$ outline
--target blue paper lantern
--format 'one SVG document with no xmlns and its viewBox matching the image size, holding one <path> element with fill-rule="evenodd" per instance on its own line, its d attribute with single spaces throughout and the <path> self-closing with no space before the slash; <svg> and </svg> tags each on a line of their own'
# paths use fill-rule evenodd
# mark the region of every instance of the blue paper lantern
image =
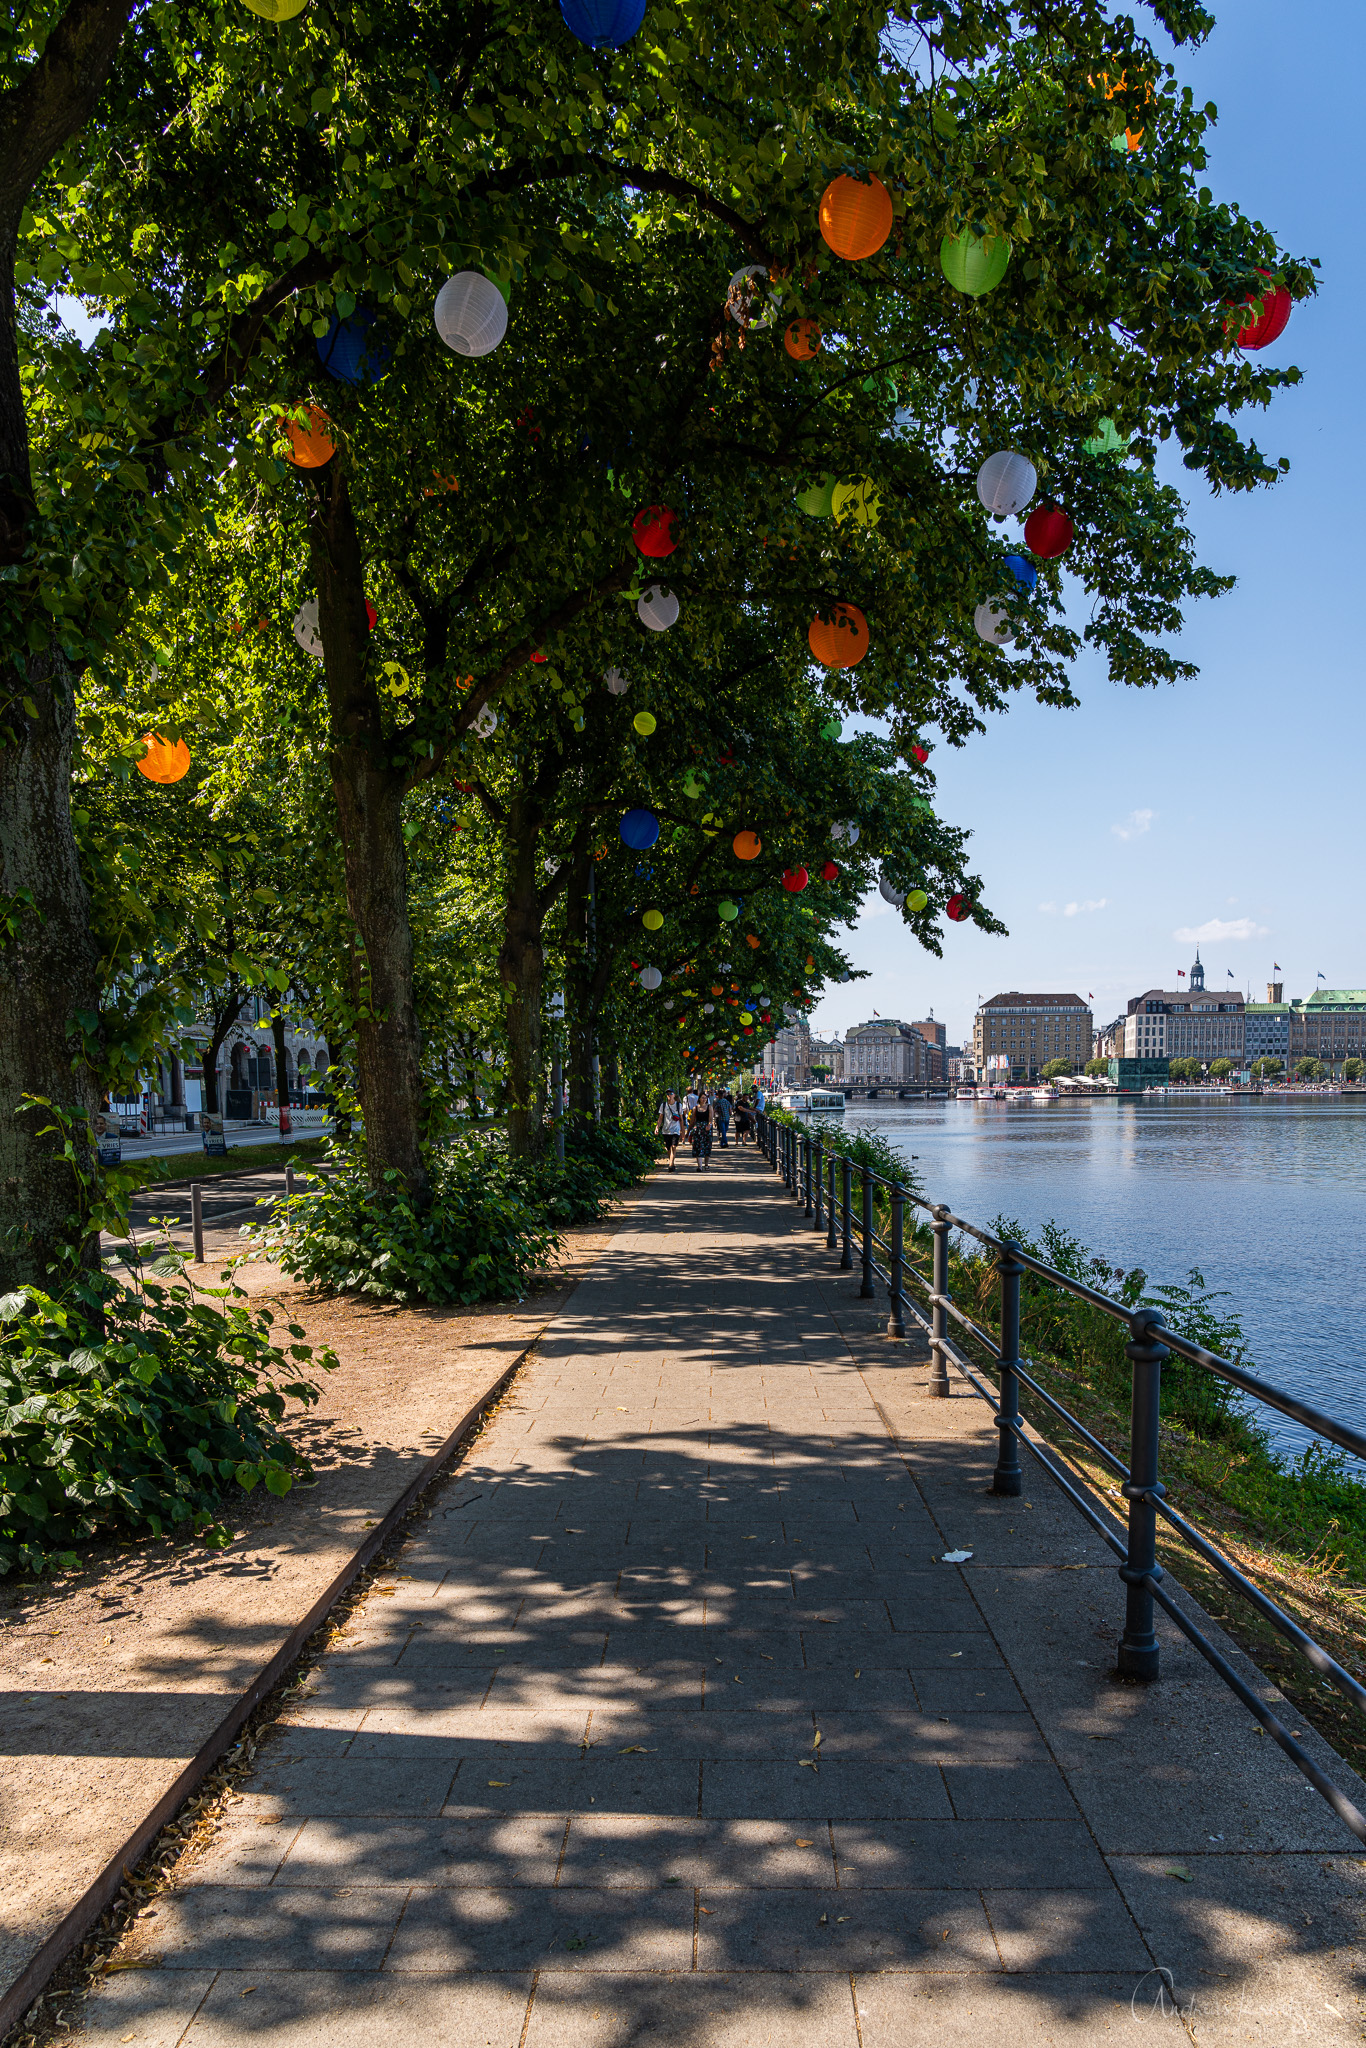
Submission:
<svg viewBox="0 0 1366 2048">
<path fill-rule="evenodd" d="M 1018 554 L 1009 554 L 1004 559 L 1005 566 L 1019 583 L 1027 590 L 1033 590 L 1037 581 L 1037 570 L 1032 561 Z"/>
<path fill-rule="evenodd" d="M 357 386 L 377 383 L 385 375 L 393 352 L 381 335 L 373 332 L 378 315 L 371 307 L 360 307 L 344 319 L 334 313 L 329 322 L 327 333 L 317 339 L 317 351 L 323 367 L 338 380 Z"/>
<path fill-rule="evenodd" d="M 594 49 L 620 48 L 639 32 L 645 12 L 644 0 L 561 0 L 561 12 L 566 25 L 577 39 Z"/>
<path fill-rule="evenodd" d="M 620 836 L 626 846 L 638 851 L 643 851 L 656 844 L 660 835 L 659 819 L 651 810 L 644 808 L 633 808 L 622 817 L 619 828 Z"/>
</svg>

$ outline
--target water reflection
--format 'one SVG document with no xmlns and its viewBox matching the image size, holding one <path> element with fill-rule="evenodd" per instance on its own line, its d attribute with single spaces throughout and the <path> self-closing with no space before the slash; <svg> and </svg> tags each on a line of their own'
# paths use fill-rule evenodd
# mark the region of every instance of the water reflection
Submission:
<svg viewBox="0 0 1366 2048">
<path fill-rule="evenodd" d="M 1114 1265 L 1142 1265 L 1155 1282 L 1182 1281 L 1191 1265 L 1201 1269 L 1210 1288 L 1226 1289 L 1247 1333 L 1256 1365 L 1267 1377 L 1359 1426 L 1366 1423 L 1355 1289 L 1366 1240 L 1366 1097 L 1316 1099 L 1066 1100 L 1044 1103 L 878 1101 L 849 1106 L 844 1126 L 877 1130 L 908 1157 L 914 1152 L 926 1192 L 979 1224 L 1007 1214 L 1032 1229 L 1053 1218 Z M 1274 1416 L 1269 1422 L 1276 1440 L 1297 1449 L 1304 1436 L 1294 1425 Z"/>
</svg>

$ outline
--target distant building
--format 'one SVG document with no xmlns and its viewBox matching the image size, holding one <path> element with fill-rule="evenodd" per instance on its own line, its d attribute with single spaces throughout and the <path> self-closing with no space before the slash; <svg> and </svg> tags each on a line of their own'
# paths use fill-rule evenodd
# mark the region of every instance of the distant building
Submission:
<svg viewBox="0 0 1366 2048">
<path fill-rule="evenodd" d="M 1024 1082 L 1036 1080 L 1044 1064 L 1061 1057 L 1079 1068 L 1092 1056 L 1092 1013 L 1077 994 L 1037 994 L 1012 991 L 995 995 L 977 1011 L 974 1028 L 973 1063 L 979 1076 Z"/>
<path fill-rule="evenodd" d="M 833 1082 L 841 1078 L 843 1073 L 844 1043 L 841 1039 L 824 1040 L 813 1038 L 810 1044 L 809 1062 L 812 1072 L 819 1067 L 827 1069 L 829 1079 Z"/>
<path fill-rule="evenodd" d="M 914 1021 L 908 1028 L 919 1033 L 925 1043 L 927 1056 L 926 1078 L 931 1084 L 942 1085 L 947 1079 L 946 1025 L 934 1019 L 932 1011 L 927 1019 Z"/>
<path fill-rule="evenodd" d="M 1245 1009 L 1244 1063 L 1249 1065 L 1261 1059 L 1272 1057 L 1280 1059 L 1288 1068 L 1290 1053 L 1290 1022 L 1292 1006 L 1283 1000 L 1283 983 L 1274 982 L 1267 985 L 1267 1000 L 1265 1004 L 1247 1002 Z"/>
<path fill-rule="evenodd" d="M 1122 1054 L 1126 1019 L 1122 1014 L 1114 1021 L 1096 1029 L 1093 1039 L 1093 1058 L 1110 1059 Z"/>
<path fill-rule="evenodd" d="M 876 1018 L 849 1028 L 845 1036 L 842 1079 L 845 1085 L 900 1086 L 925 1085 L 930 1078 L 928 1050 L 920 1029 L 895 1019 Z"/>
<path fill-rule="evenodd" d="M 786 1012 L 782 1026 L 774 1040 L 764 1047 L 762 1069 L 764 1085 L 773 1091 L 810 1086 L 811 1038 L 807 1020 L 800 1013 Z"/>
<path fill-rule="evenodd" d="M 1335 1077 L 1340 1077 L 1345 1059 L 1366 1057 L 1366 989 L 1322 989 L 1306 1000 L 1294 1000 L 1289 1006 L 1289 1066 L 1305 1056 L 1321 1059 Z"/>
<path fill-rule="evenodd" d="M 1116 1085 L 1120 1094 L 1140 1093 L 1151 1087 L 1165 1087 L 1169 1080 L 1169 1064 L 1166 1059 L 1145 1056 L 1141 1057 L 1112 1057 L 1108 1064 L 1109 1079 Z"/>
<path fill-rule="evenodd" d="M 1151 989 L 1130 1000 L 1127 1007 L 1123 1049 L 1117 1056 L 1128 1059 L 1170 1059 L 1193 1057 L 1203 1065 L 1224 1057 L 1241 1066 L 1244 1058 L 1246 1002 L 1241 991 L 1234 990 L 1223 996 L 1205 989 L 1204 970 L 1197 951 L 1186 992 Z"/>
</svg>

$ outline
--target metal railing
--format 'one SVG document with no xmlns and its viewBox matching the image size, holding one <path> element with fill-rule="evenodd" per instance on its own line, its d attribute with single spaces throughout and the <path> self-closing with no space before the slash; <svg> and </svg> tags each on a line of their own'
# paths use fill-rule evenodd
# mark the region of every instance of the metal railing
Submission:
<svg viewBox="0 0 1366 2048">
<path fill-rule="evenodd" d="M 993 1411 L 999 1440 L 991 1491 L 1015 1497 L 1022 1491 L 1021 1446 L 1032 1456 L 1117 1557 L 1125 1594 L 1125 1622 L 1116 1660 L 1119 1674 L 1144 1681 L 1158 1678 L 1160 1654 L 1153 1609 L 1161 1607 L 1354 1834 L 1366 1843 L 1366 1816 L 1337 1788 L 1166 1589 L 1155 1547 L 1160 1517 L 1326 1680 L 1359 1709 L 1366 1710 L 1366 1688 L 1167 1501 L 1159 1470 L 1161 1365 L 1175 1353 L 1360 1459 L 1366 1459 L 1366 1435 L 1165 1327 L 1158 1309 L 1131 1309 L 1000 1239 L 826 1145 L 823 1135 L 759 1114 L 758 1141 L 769 1162 L 847 1272 L 860 1268 L 860 1298 L 876 1298 L 875 1278 L 887 1289 L 889 1338 L 904 1337 L 908 1317 L 926 1333 L 932 1353 L 930 1394 L 951 1395 L 951 1367 Z M 1042 1384 L 1020 1356 L 1020 1282 L 1028 1272 L 1128 1327 L 1127 1356 L 1132 1366 L 1129 1464 L 1125 1464 Z M 1128 1508 L 1125 1541 L 1087 1492 L 1087 1480 L 1027 1433 L 1019 1415 L 1021 1385 L 1043 1404 L 1116 1475 Z M 955 1229 L 985 1247 L 995 1257 L 1000 1289 L 999 1337 L 980 1326 L 953 1301 L 949 1289 L 949 1238 Z M 905 1254 L 906 1205 L 931 1218 L 932 1245 L 928 1277 Z M 966 1333 L 997 1365 L 1000 1383 L 994 1391 L 950 1334 L 950 1322 Z M 886 1194 L 886 1233 L 874 1227 L 878 1189 Z M 858 1219 L 853 1198 L 854 1177 L 859 1179 Z"/>
</svg>

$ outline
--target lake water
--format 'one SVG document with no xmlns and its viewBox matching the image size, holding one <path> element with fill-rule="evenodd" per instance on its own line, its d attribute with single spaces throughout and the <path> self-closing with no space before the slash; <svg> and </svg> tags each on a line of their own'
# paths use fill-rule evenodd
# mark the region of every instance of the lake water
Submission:
<svg viewBox="0 0 1366 2048">
<path fill-rule="evenodd" d="M 841 1120 L 845 1128 L 875 1130 L 915 1163 L 927 1196 L 983 1228 L 1004 1214 L 1032 1231 L 1054 1219 L 1114 1266 L 1143 1267 L 1153 1283 L 1183 1282 L 1194 1265 L 1211 1289 L 1224 1290 L 1246 1333 L 1254 1368 L 1270 1381 L 1359 1428 L 1366 1426 L 1366 1390 L 1361 1323 L 1366 1232 L 1366 1096 L 1290 1099 L 1060 1100 L 1050 1103 L 885 1101 L 851 1104 Z M 1259 1409 L 1276 1442 L 1297 1451 L 1305 1434 L 1273 1411 Z"/>
</svg>

